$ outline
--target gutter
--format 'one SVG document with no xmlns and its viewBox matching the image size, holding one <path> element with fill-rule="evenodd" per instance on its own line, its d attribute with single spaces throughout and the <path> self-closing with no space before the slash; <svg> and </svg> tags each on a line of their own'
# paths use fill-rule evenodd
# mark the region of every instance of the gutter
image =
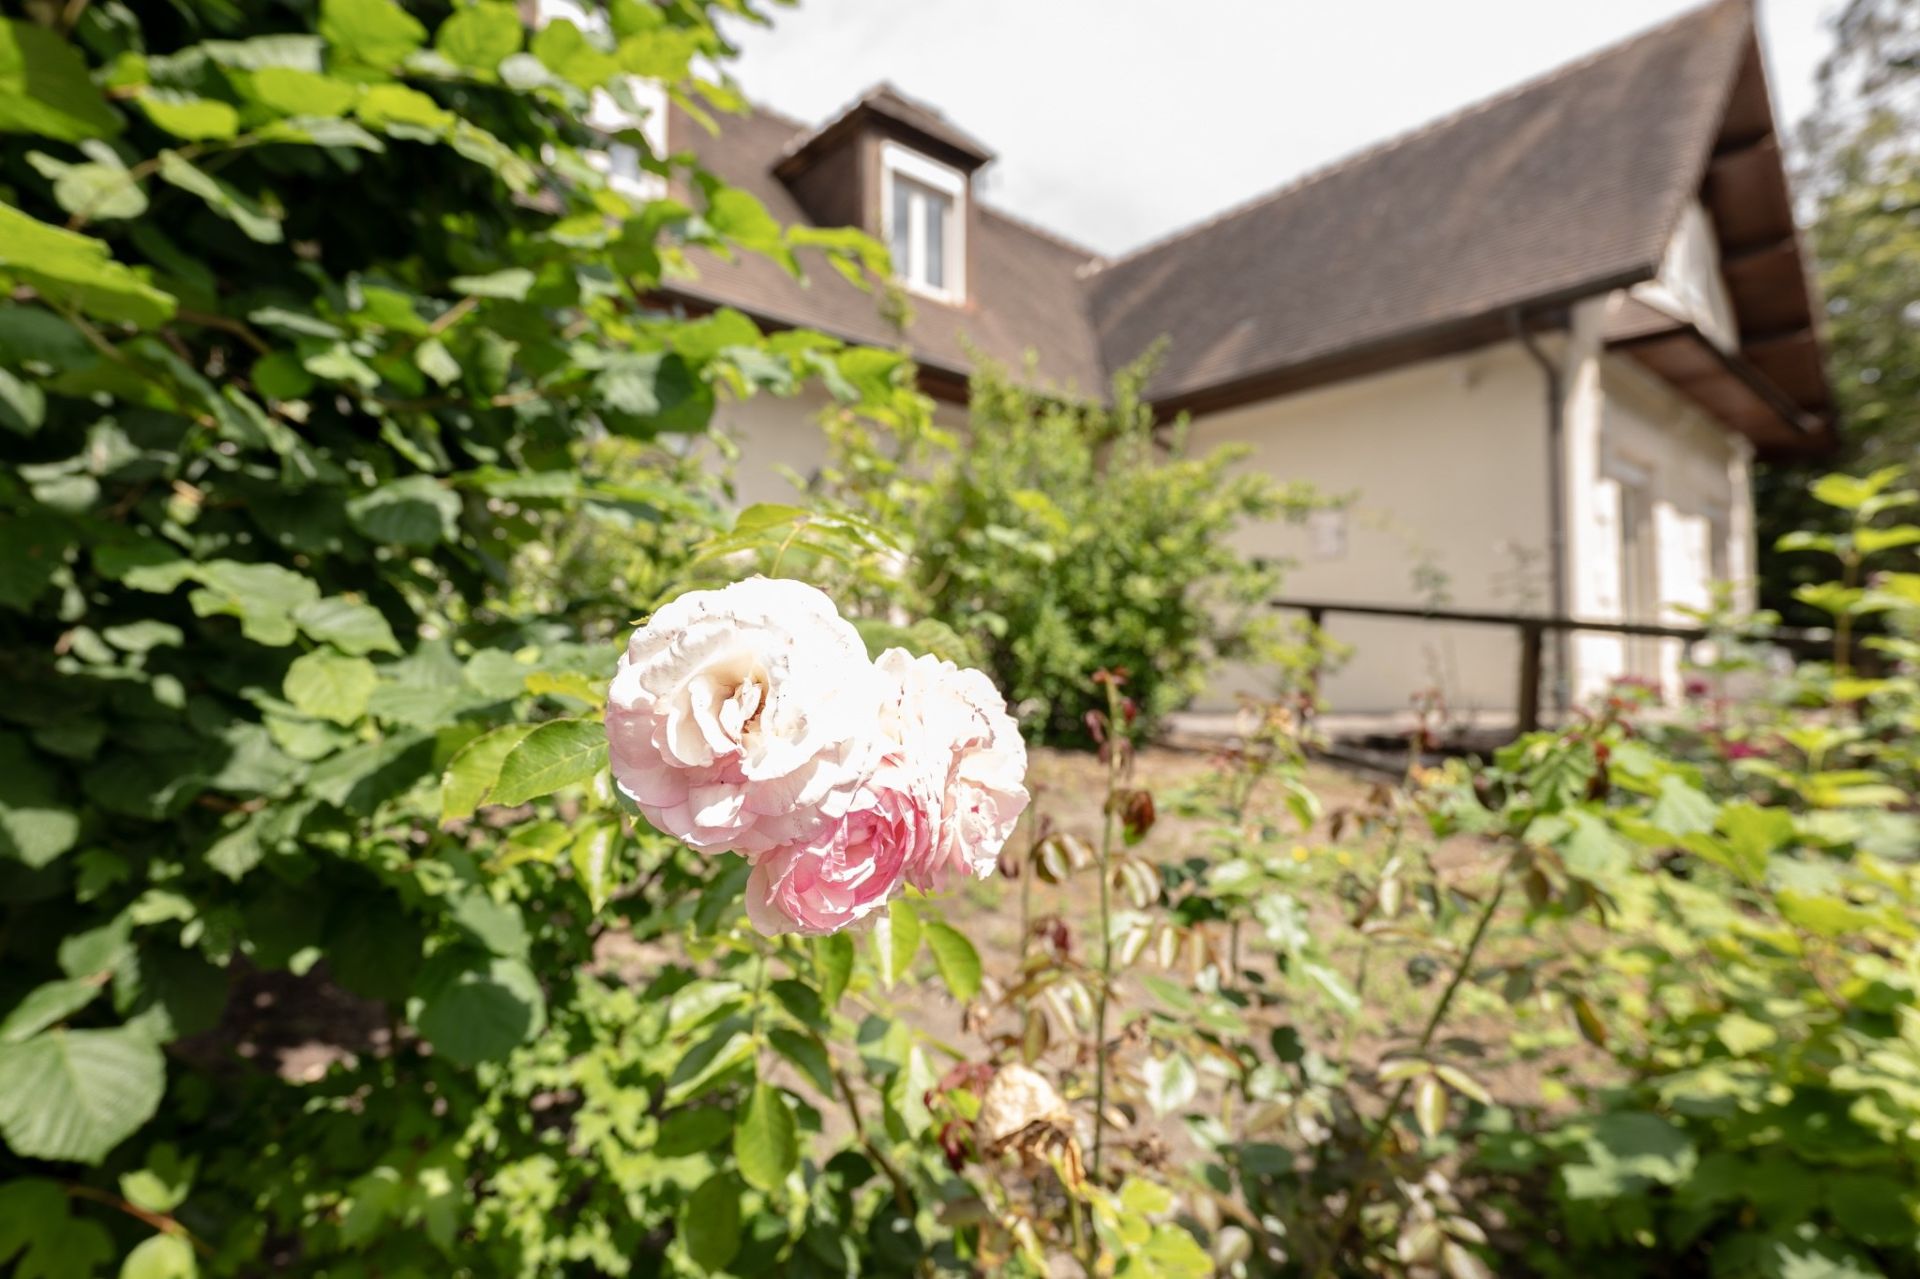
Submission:
<svg viewBox="0 0 1920 1279">
<path fill-rule="evenodd" d="M 1529 324 L 1526 308 L 1518 305 L 1509 312 L 1510 325 L 1517 341 L 1542 370 L 1545 385 L 1548 475 L 1548 539 L 1551 614 L 1558 618 L 1569 617 L 1568 569 L 1566 551 L 1565 405 L 1562 368 L 1542 350 Z M 1569 704 L 1569 644 L 1567 631 L 1556 630 L 1552 637 L 1554 659 L 1553 708 L 1564 714 Z"/>
</svg>

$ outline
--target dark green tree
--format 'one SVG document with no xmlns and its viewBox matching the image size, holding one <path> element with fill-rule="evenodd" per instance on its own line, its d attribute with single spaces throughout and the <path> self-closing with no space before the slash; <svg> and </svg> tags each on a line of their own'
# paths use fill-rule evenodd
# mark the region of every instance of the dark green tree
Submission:
<svg viewBox="0 0 1920 1279">
<path fill-rule="evenodd" d="M 1911 460 L 1920 444 L 1920 3 L 1915 0 L 1851 0 L 1832 21 L 1836 47 L 1822 68 L 1820 105 L 1801 129 L 1800 183 L 1808 214 L 1808 238 L 1826 308 L 1823 336 L 1841 422 L 1840 458 L 1762 467 L 1757 480 L 1765 604 L 1794 613 L 1802 608 L 1791 598 L 1795 587 L 1817 580 L 1822 570 L 1811 555 L 1775 552 L 1773 543 L 1787 532 L 1820 526 L 1831 513 L 1808 494 L 1811 481 L 1836 466 L 1857 473 Z"/>
</svg>

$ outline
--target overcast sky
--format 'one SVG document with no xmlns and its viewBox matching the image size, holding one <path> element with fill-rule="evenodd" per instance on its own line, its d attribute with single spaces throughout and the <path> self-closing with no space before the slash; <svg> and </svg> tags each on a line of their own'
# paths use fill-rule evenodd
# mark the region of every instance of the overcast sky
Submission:
<svg viewBox="0 0 1920 1279">
<path fill-rule="evenodd" d="M 998 154 L 981 176 L 988 201 L 1106 254 L 1129 250 L 1340 157 L 1518 83 L 1693 7 L 1694 0 L 1192 0 L 802 0 L 798 9 L 777 10 L 773 29 L 736 28 L 743 55 L 733 69 L 750 98 L 815 123 L 882 79 L 932 104 Z M 1813 73 L 1828 44 L 1823 22 L 1839 0 L 1759 0 L 1775 103 L 1784 126 L 1798 120 L 1814 100 Z"/>
</svg>

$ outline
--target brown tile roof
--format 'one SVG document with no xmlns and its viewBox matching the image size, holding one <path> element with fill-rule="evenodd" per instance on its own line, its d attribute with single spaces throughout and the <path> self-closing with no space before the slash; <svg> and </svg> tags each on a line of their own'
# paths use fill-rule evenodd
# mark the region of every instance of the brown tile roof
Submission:
<svg viewBox="0 0 1920 1279">
<path fill-rule="evenodd" d="M 1377 350 L 1399 360 L 1434 333 L 1459 332 L 1481 342 L 1498 336 L 1510 307 L 1573 301 L 1654 275 L 1686 201 L 1698 196 L 1737 85 L 1758 86 L 1758 119 L 1769 128 L 1750 0 L 1717 0 L 1591 57 L 1281 188 L 1192 228 L 1111 261 L 980 204 L 968 303 L 958 308 L 915 296 L 909 343 L 922 363 L 953 374 L 969 370 L 968 345 L 1014 367 L 1034 350 L 1041 384 L 1098 395 L 1110 374 L 1165 335 L 1171 342 L 1147 394 L 1161 404 L 1223 399 L 1234 386 L 1279 385 L 1294 369 L 1336 368 Z M 711 169 L 758 196 L 783 223 L 808 219 L 775 169 L 864 110 L 923 131 L 952 130 L 947 146 L 983 149 L 936 114 L 882 85 L 816 131 L 765 110 L 723 121 L 720 134 L 696 144 Z M 897 345 L 901 336 L 880 319 L 875 301 L 819 263 L 804 287 L 764 260 L 710 263 L 679 291 L 779 322 L 818 327 L 858 341 Z M 674 137 L 696 126 L 676 115 Z"/>
<path fill-rule="evenodd" d="M 906 95 L 890 83 L 882 82 L 869 89 L 851 104 L 825 123 L 791 140 L 786 149 L 787 157 L 801 157 L 843 129 L 857 123 L 863 115 L 880 116 L 946 145 L 978 165 L 991 161 L 995 154 L 982 143 L 952 123 L 935 107 Z"/>
<path fill-rule="evenodd" d="M 967 347 L 1017 369 L 1031 350 L 1037 354 L 1039 382 L 1056 390 L 1100 395 L 1107 381 L 1086 307 L 1079 271 L 1094 255 L 1089 251 L 977 202 L 967 302 L 957 306 L 909 293 L 912 321 L 905 337 L 922 365 L 963 376 L 974 366 Z M 696 260 L 699 278 L 672 284 L 668 290 L 707 303 L 732 306 L 765 320 L 826 331 L 848 339 L 883 346 L 899 346 L 903 336 L 881 316 L 878 294 L 855 288 L 816 253 L 800 253 L 807 279 L 799 282 L 767 258 L 744 254 L 731 264 L 703 254 Z M 809 219 L 790 189 L 773 172 L 802 126 L 765 108 L 722 120 L 719 135 L 710 136 L 676 108 L 668 124 L 671 138 L 693 138 L 706 166 L 724 180 L 755 195 L 782 224 L 805 224 Z"/>
<path fill-rule="evenodd" d="M 1722 0 L 1579 63 L 1338 164 L 1197 227 L 1104 266 L 1087 281 L 1101 346 L 1110 361 L 1127 359 L 1164 333 L 1173 339 L 1148 394 L 1161 400 L 1554 295 L 1598 291 L 1656 270 L 1685 201 L 1697 193 L 1752 20 L 1744 0 Z"/>
</svg>

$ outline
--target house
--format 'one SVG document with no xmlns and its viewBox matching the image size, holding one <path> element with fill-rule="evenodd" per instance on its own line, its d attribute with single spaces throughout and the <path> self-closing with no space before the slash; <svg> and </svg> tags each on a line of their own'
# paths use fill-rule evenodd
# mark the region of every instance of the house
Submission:
<svg viewBox="0 0 1920 1279">
<path fill-rule="evenodd" d="M 696 141 L 708 166 L 789 222 L 861 227 L 887 241 L 914 315 L 903 335 L 874 299 L 823 268 L 801 283 L 765 260 L 710 261 L 669 291 L 686 308 L 736 307 L 769 326 L 808 326 L 866 343 L 910 346 L 943 413 L 960 422 L 972 351 L 1017 367 L 1030 350 L 1040 382 L 1065 394 L 1099 396 L 1112 372 L 1164 337 L 1168 348 L 1146 392 L 1161 414 L 1191 414 L 1194 445 L 1247 444 L 1250 466 L 1354 498 L 1344 512 L 1249 533 L 1246 550 L 1293 561 L 1287 594 L 1336 601 L 1671 623 L 1727 587 L 1736 603 L 1750 600 L 1756 550 L 1748 471 L 1754 460 L 1821 451 L 1833 441 L 1832 408 L 1750 2 L 1722 0 L 1120 257 L 1104 258 L 978 200 L 974 181 L 993 153 L 935 110 L 883 84 L 817 127 L 759 108 L 707 137 L 691 119 L 668 115 L 669 139 Z M 1332 628 L 1356 653 L 1325 689 L 1336 710 L 1396 711 L 1429 686 L 1459 709 L 1512 713 L 1519 640 L 1509 630 L 1391 619 L 1334 618 Z M 761 400 L 724 407 L 721 420 L 744 442 L 748 499 L 790 497 L 781 467 L 806 475 L 821 464 L 825 446 L 808 402 Z M 1583 633 L 1559 648 L 1558 694 L 1580 700 L 1627 674 L 1677 684 L 1678 641 Z M 1214 704 L 1261 679 L 1245 670 L 1220 681 Z"/>
</svg>

